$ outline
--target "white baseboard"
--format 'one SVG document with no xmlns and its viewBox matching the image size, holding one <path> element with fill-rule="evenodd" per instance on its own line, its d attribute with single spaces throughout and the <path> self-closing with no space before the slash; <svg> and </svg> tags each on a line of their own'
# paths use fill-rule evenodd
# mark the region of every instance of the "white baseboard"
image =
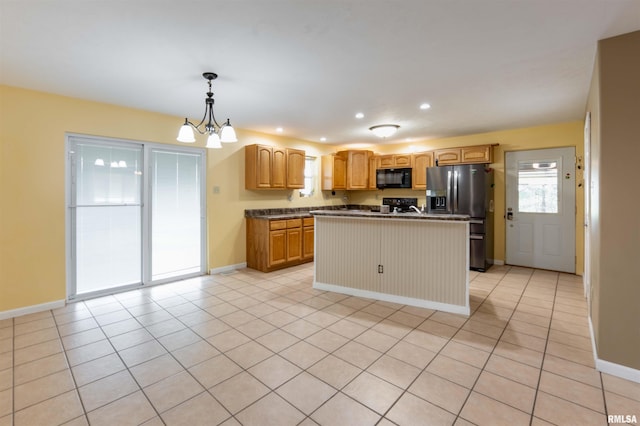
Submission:
<svg viewBox="0 0 640 426">
<path fill-rule="evenodd" d="M 312 288 L 360 297 L 385 301 L 395 303 L 413 306 L 469 316 L 470 314 L 470 309 L 469 305 L 465 306 L 456 305 L 420 299 L 377 292 L 340 286 L 332 284 L 321 283 L 314 281 Z"/>
<path fill-rule="evenodd" d="M 604 360 L 598 358 L 592 321 L 591 322 L 591 317 L 588 317 L 589 328 L 591 336 L 592 348 L 594 356 L 595 367 L 598 371 L 628 380 L 633 382 L 640 383 L 640 370 L 629 367 Z"/>
<path fill-rule="evenodd" d="M 212 275 L 228 272 L 230 272 L 238 269 L 242 269 L 247 267 L 247 262 L 242 262 L 244 263 L 240 263 L 232 265 L 227 265 L 222 267 L 214 268 L 213 268 L 209 270 L 209 274 Z"/>
<path fill-rule="evenodd" d="M 0 312 L 0 320 L 31 314 L 54 309 L 60 308 L 65 306 L 65 300 L 59 300 L 57 301 L 49 302 L 41 304 L 28 306 L 11 310 L 5 311 Z"/>
</svg>

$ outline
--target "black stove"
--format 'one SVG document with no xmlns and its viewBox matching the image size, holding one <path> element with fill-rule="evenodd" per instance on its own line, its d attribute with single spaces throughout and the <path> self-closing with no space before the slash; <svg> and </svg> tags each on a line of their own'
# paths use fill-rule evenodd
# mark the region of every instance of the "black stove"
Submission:
<svg viewBox="0 0 640 426">
<path fill-rule="evenodd" d="M 397 206 L 398 211 L 403 212 L 407 212 L 411 210 L 410 206 L 414 206 L 417 207 L 417 198 L 383 198 L 382 204 L 390 206 L 390 210 L 392 213 Z"/>
</svg>

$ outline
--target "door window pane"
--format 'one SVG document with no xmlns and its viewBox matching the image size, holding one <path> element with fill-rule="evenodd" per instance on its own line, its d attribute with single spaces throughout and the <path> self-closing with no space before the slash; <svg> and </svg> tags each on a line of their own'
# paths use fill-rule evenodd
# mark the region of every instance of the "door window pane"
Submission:
<svg viewBox="0 0 640 426">
<path fill-rule="evenodd" d="M 77 142 L 73 148 L 75 155 L 74 169 L 75 183 L 75 191 L 72 195 L 75 206 L 75 260 L 76 294 L 82 294 L 141 282 L 141 180 L 142 146 L 128 147 L 101 145 L 89 142 Z"/>
<path fill-rule="evenodd" d="M 152 280 L 158 280 L 201 271 L 202 246 L 201 241 L 202 226 L 201 217 L 202 206 L 201 201 L 200 163 L 201 155 L 195 154 L 153 150 L 152 155 L 153 176 L 152 181 Z"/>
<path fill-rule="evenodd" d="M 520 213 L 558 213 L 559 197 L 559 188 L 558 161 L 520 161 L 518 164 L 518 209 Z"/>
</svg>

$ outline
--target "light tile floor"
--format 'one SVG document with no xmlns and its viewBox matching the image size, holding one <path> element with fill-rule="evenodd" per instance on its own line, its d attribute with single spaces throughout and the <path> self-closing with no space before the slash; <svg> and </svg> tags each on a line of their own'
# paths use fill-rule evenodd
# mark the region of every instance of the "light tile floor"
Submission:
<svg viewBox="0 0 640 426">
<path fill-rule="evenodd" d="M 485 274 L 471 273 L 471 317 L 313 290 L 311 263 L 268 274 L 246 269 L 227 275 L 207 276 L 70 304 L 64 308 L 0 321 L 0 425 L 124 425 L 128 424 L 243 425 L 471 425 L 605 425 L 608 414 L 640 415 L 640 385 L 598 372 L 594 368 L 581 279 L 572 275 L 515 267 L 493 267 Z"/>
</svg>

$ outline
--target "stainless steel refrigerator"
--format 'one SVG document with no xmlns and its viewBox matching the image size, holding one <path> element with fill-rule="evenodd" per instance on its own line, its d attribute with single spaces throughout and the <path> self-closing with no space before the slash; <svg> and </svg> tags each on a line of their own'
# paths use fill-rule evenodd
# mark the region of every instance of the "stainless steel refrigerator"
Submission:
<svg viewBox="0 0 640 426">
<path fill-rule="evenodd" d="M 493 171 L 484 164 L 472 164 L 468 165 L 440 166 L 427 168 L 427 211 L 431 214 L 457 214 L 470 216 L 470 267 L 475 270 L 482 271 L 488 269 L 493 259 Z"/>
</svg>

